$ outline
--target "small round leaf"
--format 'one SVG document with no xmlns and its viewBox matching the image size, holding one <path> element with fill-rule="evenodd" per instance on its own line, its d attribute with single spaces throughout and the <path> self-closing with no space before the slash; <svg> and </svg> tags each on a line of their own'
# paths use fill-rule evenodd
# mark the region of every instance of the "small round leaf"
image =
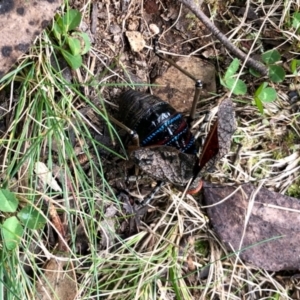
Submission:
<svg viewBox="0 0 300 300">
<path fill-rule="evenodd" d="M 81 47 L 80 40 L 77 39 L 69 36 L 67 39 L 69 47 L 70 47 L 71 53 L 75 56 L 80 54 L 81 52 Z"/>
<path fill-rule="evenodd" d="M 76 38 L 80 41 L 80 54 L 83 55 L 90 51 L 91 47 L 91 44 L 90 39 L 87 33 L 81 32 L 75 32 L 71 35 Z"/>
<path fill-rule="evenodd" d="M 39 229 L 43 228 L 46 222 L 46 220 L 42 214 L 37 210 L 31 206 L 29 204 L 22 209 L 20 211 L 17 215 L 20 221 L 27 227 L 31 229 Z"/>
<path fill-rule="evenodd" d="M 295 12 L 293 15 L 293 19 L 292 26 L 296 29 L 298 29 L 300 25 L 300 14 L 299 12 Z"/>
<path fill-rule="evenodd" d="M 285 71 L 282 67 L 277 65 L 274 65 L 269 67 L 269 77 L 272 82 L 277 83 L 281 82 L 285 79 L 285 75 L 286 75 Z"/>
<path fill-rule="evenodd" d="M 225 81 L 226 80 L 230 78 L 234 75 L 235 75 L 238 70 L 240 63 L 238 59 L 236 57 L 231 63 L 228 68 L 224 76 Z"/>
<path fill-rule="evenodd" d="M 65 59 L 72 69 L 76 69 L 80 67 L 82 64 L 82 56 L 80 55 L 74 55 L 69 52 L 65 50 L 61 49 L 61 52 Z"/>
<path fill-rule="evenodd" d="M 252 68 L 250 68 L 249 71 L 251 75 L 255 77 L 260 78 L 261 76 L 260 72 L 259 72 L 256 70 Z"/>
<path fill-rule="evenodd" d="M 258 96 L 261 101 L 264 102 L 274 102 L 272 101 L 276 100 L 277 96 L 276 90 L 270 87 L 266 87 L 268 88 L 265 88 L 260 92 Z"/>
<path fill-rule="evenodd" d="M 280 54 L 277 49 L 273 49 L 275 50 L 270 50 L 262 54 L 262 59 L 265 63 L 269 65 L 278 62 L 281 58 Z"/>
<path fill-rule="evenodd" d="M 62 26 L 65 28 L 66 32 L 74 30 L 77 26 L 78 27 L 81 21 L 81 14 L 78 10 L 72 9 L 71 9 L 67 11 L 62 18 Z"/>
<path fill-rule="evenodd" d="M 232 93 L 236 95 L 245 95 L 247 91 L 247 87 L 245 83 L 241 80 L 240 79 L 236 80 L 235 78 L 228 78 L 230 79 L 226 79 L 225 82 L 228 89 L 232 90 Z"/>
<path fill-rule="evenodd" d="M 18 219 L 14 216 L 11 217 L 5 220 L 1 228 L 2 235 L 4 244 L 8 250 L 12 250 L 16 247 L 17 247 L 20 242 L 20 239 L 22 236 L 24 229 L 21 225 Z"/>
<path fill-rule="evenodd" d="M 15 194 L 6 189 L 0 189 L 0 210 L 3 212 L 15 212 L 18 206 L 18 200 L 15 195 Z"/>
</svg>

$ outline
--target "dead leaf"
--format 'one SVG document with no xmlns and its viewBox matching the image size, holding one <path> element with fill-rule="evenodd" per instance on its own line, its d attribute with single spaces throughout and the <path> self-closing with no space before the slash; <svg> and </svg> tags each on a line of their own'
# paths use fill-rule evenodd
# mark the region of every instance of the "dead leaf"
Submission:
<svg viewBox="0 0 300 300">
<path fill-rule="evenodd" d="M 219 186 L 204 182 L 204 201 L 207 206 L 207 211 L 211 224 L 218 235 L 229 251 L 235 250 L 237 254 L 241 248 L 239 255 L 245 262 L 270 271 L 289 270 L 299 270 L 300 266 L 300 241 L 299 237 L 300 231 L 300 203 L 298 199 L 272 192 L 265 188 L 257 189 L 255 186 L 249 183 L 239 187 Z M 225 201 L 219 202 L 228 197 Z M 245 232 L 243 237 L 244 228 Z"/>
<path fill-rule="evenodd" d="M 60 235 L 59 234 L 58 241 L 58 250 L 61 251 L 67 252 L 68 251 L 66 239 L 66 233 L 65 228 L 59 216 L 56 208 L 51 201 L 50 202 L 48 198 L 47 202 L 49 202 L 49 214 L 51 217 L 52 222 L 55 228 Z"/>
<path fill-rule="evenodd" d="M 196 160 L 196 156 L 180 152 L 180 151 L 175 148 L 167 146 L 152 146 L 150 147 L 140 148 L 132 152 L 130 156 L 133 161 L 142 171 L 146 173 L 153 178 L 159 181 L 166 181 L 181 189 L 185 188 L 190 180 L 194 175 L 194 167 Z M 192 187 L 191 185 L 189 189 L 193 189 L 199 186 L 199 181 L 202 178 L 198 178 L 194 180 Z"/>
<path fill-rule="evenodd" d="M 62 192 L 62 191 L 56 180 L 53 178 L 52 173 L 44 163 L 40 162 L 36 162 L 35 165 L 35 172 L 41 181 L 46 185 L 46 184 L 55 191 Z"/>
<path fill-rule="evenodd" d="M 105 213 L 104 220 L 99 223 L 99 228 L 101 232 L 101 245 L 106 249 L 110 248 L 113 244 L 115 240 L 116 215 L 118 211 L 114 205 L 110 205 L 112 206 L 107 207 Z"/>
<path fill-rule="evenodd" d="M 231 99 L 227 98 L 220 103 L 218 113 L 218 118 L 214 125 L 210 131 L 206 139 L 203 147 L 199 161 L 199 169 L 202 170 L 205 166 L 205 170 L 208 171 L 214 167 L 216 162 L 226 155 L 230 150 L 232 136 L 236 130 L 235 110 Z"/>
<path fill-rule="evenodd" d="M 68 262 L 57 260 L 52 257 L 44 266 L 45 271 L 43 276 L 39 276 L 36 288 L 36 293 L 34 299 L 39 300 L 71 300 L 75 299 L 77 292 L 77 284 L 74 270 L 71 270 L 71 264 L 69 264 L 66 271 L 64 268 Z"/>
</svg>

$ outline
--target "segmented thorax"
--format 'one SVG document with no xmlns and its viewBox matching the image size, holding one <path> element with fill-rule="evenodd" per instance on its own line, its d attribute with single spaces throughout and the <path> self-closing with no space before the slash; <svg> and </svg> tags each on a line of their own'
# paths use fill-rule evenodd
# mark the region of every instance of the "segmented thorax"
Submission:
<svg viewBox="0 0 300 300">
<path fill-rule="evenodd" d="M 195 141 L 193 136 L 188 127 L 187 123 L 181 114 L 176 111 L 173 107 L 159 98 L 149 94 L 145 94 L 134 90 L 129 90 L 122 94 L 119 100 L 120 121 L 139 135 L 140 143 L 142 147 L 153 145 L 164 145 L 173 147 L 184 153 L 192 154 L 196 153 Z"/>
</svg>

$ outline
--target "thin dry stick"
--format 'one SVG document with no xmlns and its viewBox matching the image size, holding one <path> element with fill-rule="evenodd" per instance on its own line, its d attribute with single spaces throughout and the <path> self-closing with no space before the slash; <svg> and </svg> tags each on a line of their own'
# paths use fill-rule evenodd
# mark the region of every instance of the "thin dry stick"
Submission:
<svg viewBox="0 0 300 300">
<path fill-rule="evenodd" d="M 216 38 L 222 42 L 227 49 L 237 57 L 245 61 L 247 66 L 252 68 L 264 75 L 268 75 L 268 70 L 266 66 L 258 61 L 255 60 L 247 56 L 247 55 L 232 44 L 225 35 L 223 35 L 220 31 L 210 20 L 200 9 L 194 2 L 195 1 L 187 0 L 178 0 L 182 3 L 192 11 L 210 31 Z"/>
</svg>

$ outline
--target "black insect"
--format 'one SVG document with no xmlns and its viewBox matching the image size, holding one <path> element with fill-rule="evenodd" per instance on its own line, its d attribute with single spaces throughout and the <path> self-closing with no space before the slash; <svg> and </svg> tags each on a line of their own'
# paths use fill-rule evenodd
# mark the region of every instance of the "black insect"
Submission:
<svg viewBox="0 0 300 300">
<path fill-rule="evenodd" d="M 153 177 L 159 181 L 160 185 L 162 180 L 169 182 L 180 189 L 185 188 L 190 179 L 194 177 L 193 171 L 196 159 L 196 147 L 194 137 L 190 130 L 187 122 L 182 115 L 175 110 L 171 105 L 155 96 L 132 90 L 128 90 L 120 96 L 119 101 L 120 119 L 123 124 L 134 131 L 138 135 L 141 148 L 131 153 L 131 157 L 135 163 Z M 192 194 L 199 191 L 202 185 L 201 178 L 195 178 L 189 188 L 188 193 Z M 147 199 L 144 203 L 148 203 Z"/>
<path fill-rule="evenodd" d="M 136 132 L 139 138 L 140 146 L 144 147 L 157 145 L 158 146 L 168 146 L 173 147 L 184 153 L 195 154 L 196 152 L 195 140 L 184 117 L 179 113 L 168 103 L 155 96 L 132 90 L 129 90 L 122 94 L 119 100 L 120 121 L 126 126 Z"/>
</svg>

